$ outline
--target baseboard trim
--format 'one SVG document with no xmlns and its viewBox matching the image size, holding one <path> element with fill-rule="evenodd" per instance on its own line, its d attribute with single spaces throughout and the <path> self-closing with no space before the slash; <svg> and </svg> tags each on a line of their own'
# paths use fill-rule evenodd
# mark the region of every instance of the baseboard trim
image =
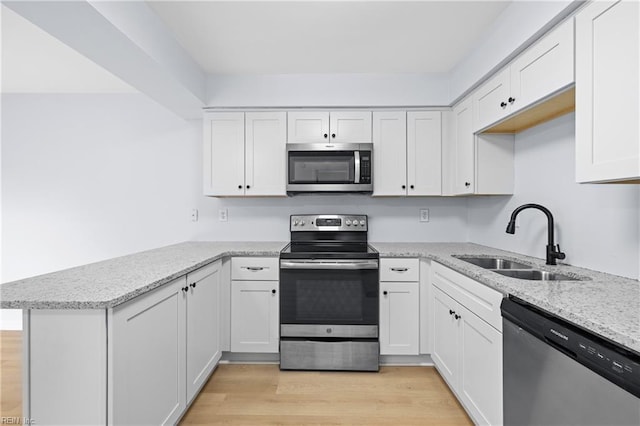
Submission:
<svg viewBox="0 0 640 426">
<path fill-rule="evenodd" d="M 424 355 L 380 355 L 380 365 L 383 366 L 433 366 L 434 364 L 432 359 L 430 355 L 422 354 Z"/>
</svg>

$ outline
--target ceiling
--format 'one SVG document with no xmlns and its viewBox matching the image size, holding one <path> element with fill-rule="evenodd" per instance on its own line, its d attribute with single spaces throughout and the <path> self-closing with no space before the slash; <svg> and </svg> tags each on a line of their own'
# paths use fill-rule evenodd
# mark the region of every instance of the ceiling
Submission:
<svg viewBox="0 0 640 426">
<path fill-rule="evenodd" d="M 471 51 L 481 37 L 510 2 L 502 1 L 238 1 L 146 1 L 171 30 L 182 45 L 207 73 L 234 74 L 348 73 L 415 73 L 448 72 Z"/>
<path fill-rule="evenodd" d="M 2 4 L 1 8 L 2 72 L 2 79 L 1 83 L 2 93 L 124 93 L 137 92 L 134 88 L 47 33 Z"/>
<path fill-rule="evenodd" d="M 146 1 L 150 7 L 166 25 L 169 31 L 206 73 L 217 74 L 397 73 L 446 73 L 470 53 L 497 18 L 510 5 L 509 1 L 218 1 Z M 2 4 L 1 8 L 2 62 L 2 93 L 108 93 L 135 92 L 135 89 Z"/>
</svg>

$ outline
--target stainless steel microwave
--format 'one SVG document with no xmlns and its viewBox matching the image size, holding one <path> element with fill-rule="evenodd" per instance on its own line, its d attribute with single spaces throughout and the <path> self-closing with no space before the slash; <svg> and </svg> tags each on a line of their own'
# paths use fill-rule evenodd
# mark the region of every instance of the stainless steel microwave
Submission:
<svg viewBox="0 0 640 426">
<path fill-rule="evenodd" d="M 372 159 L 373 143 L 353 144 L 301 143 L 299 144 L 287 144 L 287 184 L 286 188 L 288 193 L 345 192 L 371 193 L 373 191 L 372 174 L 373 163 Z"/>
</svg>

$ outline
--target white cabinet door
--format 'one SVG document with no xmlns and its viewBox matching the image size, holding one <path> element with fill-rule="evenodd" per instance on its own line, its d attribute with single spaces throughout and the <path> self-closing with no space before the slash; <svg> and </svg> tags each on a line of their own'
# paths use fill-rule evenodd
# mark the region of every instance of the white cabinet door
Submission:
<svg viewBox="0 0 640 426">
<path fill-rule="evenodd" d="M 373 185 L 374 191 L 372 196 L 401 196 L 407 194 L 407 176 L 406 172 L 407 156 L 407 147 L 406 130 L 407 126 L 406 115 L 405 111 L 393 111 L 389 112 L 373 112 L 373 137 L 374 151 L 373 155 L 374 161 L 373 174 L 374 180 Z"/>
<path fill-rule="evenodd" d="M 246 187 L 245 194 L 253 196 L 286 196 L 286 112 L 247 112 L 245 118 L 245 183 Z"/>
<path fill-rule="evenodd" d="M 458 306 L 456 302 L 437 287 L 432 286 L 433 298 L 432 326 L 433 334 L 432 358 L 440 373 L 454 390 L 457 388 L 459 381 L 459 327 L 460 323 L 454 316 Z"/>
<path fill-rule="evenodd" d="M 215 113 L 206 113 L 204 117 L 203 182 L 204 195 L 217 196 L 232 196 L 245 195 L 245 165 L 244 134 L 245 130 L 244 121 L 244 112 L 217 112 Z"/>
<path fill-rule="evenodd" d="M 114 309 L 111 339 L 112 353 L 112 385 L 110 391 L 113 415 L 110 420 L 115 424 L 175 424 L 186 406 L 185 377 L 185 297 L 186 277 L 182 277 L 150 293 L 126 303 Z"/>
<path fill-rule="evenodd" d="M 231 312 L 231 352 L 237 352 L 277 353 L 279 345 L 279 298 L 277 281 L 239 281 L 233 280 L 231 286 L 231 301 L 232 305 Z"/>
<path fill-rule="evenodd" d="M 450 195 L 474 194 L 474 163 L 475 159 L 474 146 L 474 135 L 472 125 L 472 99 L 468 98 L 453 108 L 453 121 L 452 138 L 453 138 L 449 160 L 451 181 Z"/>
<path fill-rule="evenodd" d="M 503 416 L 502 407 L 503 396 L 502 389 L 502 334 L 468 310 L 459 306 L 460 338 L 460 370 L 459 395 L 463 403 L 477 423 L 489 425 L 501 425 Z"/>
<path fill-rule="evenodd" d="M 419 282 L 380 282 L 380 354 L 385 355 L 417 355 L 419 351 Z"/>
<path fill-rule="evenodd" d="M 329 112 L 325 111 L 290 111 L 288 114 L 288 137 L 287 141 L 290 143 L 321 143 L 329 141 Z"/>
<path fill-rule="evenodd" d="M 412 196 L 442 195 L 442 168 L 441 164 L 442 152 L 442 146 L 441 111 L 409 111 L 407 115 L 407 195 Z"/>
<path fill-rule="evenodd" d="M 330 113 L 330 141 L 337 143 L 371 143 L 372 139 L 372 115 L 371 111 L 338 111 Z"/>
<path fill-rule="evenodd" d="M 498 121 L 509 113 L 508 108 L 508 100 L 510 96 L 510 71 L 508 66 L 492 78 L 473 94 L 473 101 L 474 121 L 472 131 L 480 130 Z"/>
<path fill-rule="evenodd" d="M 640 93 L 640 4 L 636 1 L 619 1 L 615 2 L 592 2 L 576 15 L 576 181 L 581 182 L 597 182 L 635 180 L 640 178 Z"/>
<path fill-rule="evenodd" d="M 221 356 L 220 341 L 220 287 L 221 261 L 217 261 L 212 264 L 199 269 L 187 276 L 187 283 L 189 287 L 186 300 L 186 360 L 187 402 L 191 401 L 204 384 L 215 367 Z"/>
<path fill-rule="evenodd" d="M 507 100 L 509 112 L 511 114 L 563 88 L 568 86 L 574 82 L 574 54 L 573 19 L 569 19 L 528 49 L 509 66 L 511 79 L 509 96 Z"/>
</svg>

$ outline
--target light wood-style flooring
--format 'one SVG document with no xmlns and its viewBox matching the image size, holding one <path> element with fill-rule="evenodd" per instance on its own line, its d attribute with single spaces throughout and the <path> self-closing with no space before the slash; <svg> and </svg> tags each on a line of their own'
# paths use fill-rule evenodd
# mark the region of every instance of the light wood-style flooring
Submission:
<svg viewBox="0 0 640 426">
<path fill-rule="evenodd" d="M 277 365 L 237 365 L 221 364 L 214 373 L 181 421 L 183 425 L 202 424 L 261 425 L 269 424 L 286 425 L 443 425 L 472 425 L 471 421 L 434 368 L 426 367 L 384 367 L 377 373 L 280 371 Z M 1 357 L 0 385 L 0 417 L 21 417 L 21 332 L 1 331 L 0 336 Z"/>
</svg>

